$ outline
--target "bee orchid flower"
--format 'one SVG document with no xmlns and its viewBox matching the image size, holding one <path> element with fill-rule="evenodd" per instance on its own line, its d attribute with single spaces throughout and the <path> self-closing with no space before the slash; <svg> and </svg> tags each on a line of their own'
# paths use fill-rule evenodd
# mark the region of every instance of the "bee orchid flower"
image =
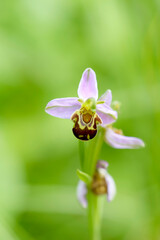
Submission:
<svg viewBox="0 0 160 240">
<path fill-rule="evenodd" d="M 114 180 L 107 170 L 109 163 L 103 160 L 99 160 L 97 163 L 96 170 L 94 174 L 90 185 L 88 187 L 86 183 L 81 180 L 80 179 L 78 184 L 77 191 L 77 197 L 81 205 L 85 208 L 86 208 L 88 204 L 87 197 L 88 190 L 92 191 L 92 193 L 98 196 L 98 195 L 102 195 L 106 194 L 107 199 L 109 202 L 113 200 L 115 196 L 116 192 L 116 186 Z"/>
<path fill-rule="evenodd" d="M 74 123 L 73 130 L 72 128 L 74 134 L 78 139 L 83 140 L 87 140 L 91 139 L 96 136 L 97 130 L 97 125 L 102 124 L 104 125 L 113 123 L 117 118 L 117 111 L 114 111 L 110 106 L 112 99 L 112 95 L 111 90 L 107 90 L 104 95 L 102 95 L 98 100 L 98 90 L 96 76 L 95 72 L 91 68 L 87 68 L 83 73 L 79 84 L 78 91 L 78 98 L 76 97 L 62 98 L 54 99 L 49 102 L 46 107 L 46 112 L 51 115 L 57 117 L 65 119 L 71 119 Z"/>
</svg>

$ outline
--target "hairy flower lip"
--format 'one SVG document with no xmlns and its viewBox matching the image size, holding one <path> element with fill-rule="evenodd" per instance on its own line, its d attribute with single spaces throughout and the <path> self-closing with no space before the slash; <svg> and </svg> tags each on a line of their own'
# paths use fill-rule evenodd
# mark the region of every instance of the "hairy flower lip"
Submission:
<svg viewBox="0 0 160 240">
<path fill-rule="evenodd" d="M 96 195 L 100 195 L 107 194 L 108 192 L 107 183 L 105 179 L 106 172 L 105 175 L 102 175 L 98 172 L 100 171 L 96 171 L 93 177 L 91 185 L 91 191 Z"/>
<path fill-rule="evenodd" d="M 100 123 L 101 125 L 102 121 L 97 114 L 91 111 L 87 111 L 83 106 L 81 109 L 76 111 L 71 117 L 71 119 L 74 123 L 73 130 L 72 128 L 73 133 L 78 139 L 86 141 L 91 139 L 95 137 L 97 133 L 97 124 Z"/>
</svg>

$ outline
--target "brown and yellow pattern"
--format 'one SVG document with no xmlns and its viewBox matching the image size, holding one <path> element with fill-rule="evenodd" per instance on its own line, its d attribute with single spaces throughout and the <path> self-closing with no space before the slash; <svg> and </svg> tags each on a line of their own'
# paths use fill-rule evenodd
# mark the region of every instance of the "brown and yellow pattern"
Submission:
<svg viewBox="0 0 160 240">
<path fill-rule="evenodd" d="M 74 125 L 74 126 L 72 130 L 74 134 L 77 138 L 81 140 L 85 140 L 86 141 L 91 139 L 94 138 L 97 132 L 97 125 L 102 123 L 102 122 L 101 118 L 97 115 L 97 113 L 90 110 L 85 109 L 87 108 L 82 107 L 81 109 L 74 112 L 71 118 L 72 121 L 73 119 Z"/>
</svg>

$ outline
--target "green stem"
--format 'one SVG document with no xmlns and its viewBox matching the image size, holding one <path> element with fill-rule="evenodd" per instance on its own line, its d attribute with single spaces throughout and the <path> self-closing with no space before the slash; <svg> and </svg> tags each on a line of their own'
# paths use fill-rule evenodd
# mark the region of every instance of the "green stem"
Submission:
<svg viewBox="0 0 160 240">
<path fill-rule="evenodd" d="M 90 175 L 93 176 L 99 156 L 103 142 L 104 138 L 104 132 L 105 132 L 104 128 L 100 127 L 96 137 L 92 140 L 89 143 L 86 150 L 85 163 L 86 163 L 85 167 L 85 171 Z"/>
<path fill-rule="evenodd" d="M 100 128 L 98 134 L 96 141 L 96 144 L 93 152 L 93 156 L 92 156 L 90 169 L 91 175 L 93 175 L 95 171 L 96 166 L 98 158 L 99 158 L 99 156 L 102 146 L 104 139 L 104 128 Z"/>
<path fill-rule="evenodd" d="M 84 147 L 84 142 L 80 140 L 79 141 L 79 147 L 80 159 L 80 163 L 82 171 L 84 171 L 84 167 L 85 153 L 85 147 L 84 149 L 85 145 Z"/>
<path fill-rule="evenodd" d="M 84 143 L 83 141 L 79 141 L 79 147 L 80 157 L 81 169 L 92 177 L 94 174 L 99 156 L 102 146 L 104 138 L 104 130 L 101 126 L 98 130 L 97 136 L 94 139 Z M 89 190 L 88 191 L 88 219 L 89 227 L 90 239 L 93 240 L 101 240 L 100 229 L 101 231 L 101 218 L 103 210 L 102 198 L 101 196 L 97 196 L 94 194 Z"/>
<path fill-rule="evenodd" d="M 104 200 L 103 196 L 98 196 L 94 195 L 91 191 L 89 191 L 88 196 L 88 203 L 89 201 L 88 209 L 88 213 L 89 229 L 90 239 L 93 240 L 101 240 L 101 221 L 102 217 L 103 203 L 102 201 Z"/>
<path fill-rule="evenodd" d="M 90 239 L 93 240 L 101 240 L 100 229 L 101 231 L 101 218 L 103 210 L 102 198 L 101 196 L 97 196 L 94 194 L 89 190 L 88 193 L 88 221 L 89 225 Z M 88 148 L 86 149 L 85 162 L 86 163 L 85 167 L 85 171 L 91 176 L 93 176 L 95 171 L 97 162 L 102 146 L 104 138 L 104 129 L 102 128 L 100 128 L 97 135 L 95 139 L 89 142 Z"/>
</svg>

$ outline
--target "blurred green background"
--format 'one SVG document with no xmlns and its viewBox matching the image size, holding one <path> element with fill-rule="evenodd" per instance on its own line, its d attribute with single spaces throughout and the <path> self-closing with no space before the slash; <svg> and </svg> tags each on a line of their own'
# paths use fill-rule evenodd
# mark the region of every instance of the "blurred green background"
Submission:
<svg viewBox="0 0 160 240">
<path fill-rule="evenodd" d="M 77 96 L 77 88 L 83 71 L 88 67 L 93 68 L 97 75 L 100 96 L 107 88 L 112 90 L 113 100 L 118 100 L 122 103 L 121 112 L 115 127 L 123 129 L 125 135 L 142 138 L 146 144 L 146 148 L 138 150 L 115 150 L 104 144 L 100 158 L 107 160 L 110 164 L 109 171 L 116 181 L 118 193 L 113 203 L 105 203 L 105 209 L 102 230 L 103 240 L 160 240 L 160 234 L 160 0 L 110 0 L 90 1 L 41 0 L 0 0 L 0 7 L 0 240 L 88 240 L 87 220 L 85 210 L 81 208 L 76 198 L 76 188 L 78 180 L 76 170 L 79 166 L 78 143 L 71 130 L 73 125 L 71 121 L 54 118 L 44 112 L 47 102 L 54 98 Z"/>
</svg>

